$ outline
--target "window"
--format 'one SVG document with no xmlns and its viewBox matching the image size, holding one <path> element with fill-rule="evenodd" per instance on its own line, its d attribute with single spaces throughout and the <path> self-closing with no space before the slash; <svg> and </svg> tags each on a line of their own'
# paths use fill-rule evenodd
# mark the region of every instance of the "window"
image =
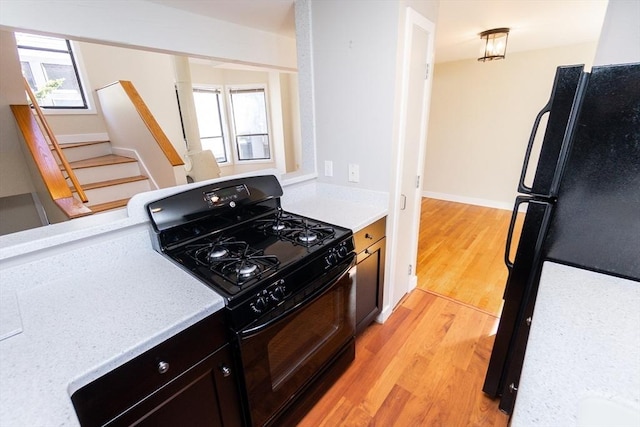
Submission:
<svg viewBox="0 0 640 427">
<path fill-rule="evenodd" d="M 252 88 L 248 89 L 229 89 L 230 108 L 232 117 L 232 127 L 234 135 L 238 161 L 255 160 L 271 159 L 270 150 L 265 88 Z"/>
<path fill-rule="evenodd" d="M 15 33 L 16 41 L 23 74 L 35 95 L 40 106 L 44 109 L 88 109 L 86 98 L 83 90 L 76 63 L 69 40 L 22 33 Z"/>
<path fill-rule="evenodd" d="M 253 86 L 249 87 L 236 87 L 228 89 L 227 110 L 225 104 L 222 87 L 208 86 L 194 86 L 193 94 L 201 144 L 203 150 L 210 149 L 219 163 L 226 163 L 254 161 L 263 161 L 271 159 L 270 148 L 270 140 L 268 130 L 268 115 L 266 103 L 266 88 Z M 225 118 L 225 111 L 229 113 L 230 121 Z M 234 156 L 229 149 L 229 145 L 233 146 Z"/>
<path fill-rule="evenodd" d="M 218 163 L 226 163 L 229 161 L 227 153 L 227 148 L 225 138 L 223 113 L 224 109 L 221 102 L 220 89 L 194 88 L 193 93 L 194 100 L 201 144 L 203 150 L 208 149 L 212 151 Z"/>
</svg>

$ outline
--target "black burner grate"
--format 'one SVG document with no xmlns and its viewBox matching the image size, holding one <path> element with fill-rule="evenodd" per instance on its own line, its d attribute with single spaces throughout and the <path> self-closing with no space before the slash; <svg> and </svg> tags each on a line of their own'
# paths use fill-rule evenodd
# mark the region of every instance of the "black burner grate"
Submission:
<svg viewBox="0 0 640 427">
<path fill-rule="evenodd" d="M 212 242 L 187 246 L 187 253 L 199 265 L 204 266 L 224 279 L 240 287 L 255 279 L 261 278 L 264 274 L 277 269 L 280 263 L 277 257 L 273 255 L 265 255 L 263 250 L 252 249 L 245 241 L 238 241 L 231 237 L 229 238 L 220 238 Z"/>
<path fill-rule="evenodd" d="M 315 222 L 306 218 L 299 217 L 279 210 L 272 218 L 256 220 L 256 227 L 266 234 L 274 235 L 298 245 L 309 247 L 322 244 L 325 240 L 335 237 L 335 231 L 333 227 Z"/>
</svg>

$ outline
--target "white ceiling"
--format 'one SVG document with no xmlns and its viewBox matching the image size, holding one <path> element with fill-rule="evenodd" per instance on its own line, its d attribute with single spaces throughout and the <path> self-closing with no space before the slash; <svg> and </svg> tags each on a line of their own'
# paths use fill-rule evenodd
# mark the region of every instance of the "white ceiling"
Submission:
<svg viewBox="0 0 640 427">
<path fill-rule="evenodd" d="M 608 1 L 602 0 L 441 0 L 436 30 L 435 50 L 436 62 L 443 62 L 462 59 L 478 58 L 482 45 L 478 34 L 483 31 L 501 27 L 509 27 L 510 31 L 506 53 L 548 48 L 556 46 L 569 45 L 598 40 Z"/>
<path fill-rule="evenodd" d="M 608 0 L 441 0 L 436 28 L 436 62 L 475 58 L 479 56 L 481 45 L 478 34 L 485 30 L 500 27 L 511 27 L 507 53 L 547 48 L 596 41 L 599 36 Z M 290 37 L 295 37 L 294 10 L 295 0 L 147 0 L 163 5 Z M 343 0 L 348 1 L 375 1 L 371 0 Z"/>
<path fill-rule="evenodd" d="M 276 33 L 290 37 L 295 37 L 295 21 L 294 6 L 295 0 L 146 0 L 151 2 L 193 13 L 269 32 Z"/>
</svg>

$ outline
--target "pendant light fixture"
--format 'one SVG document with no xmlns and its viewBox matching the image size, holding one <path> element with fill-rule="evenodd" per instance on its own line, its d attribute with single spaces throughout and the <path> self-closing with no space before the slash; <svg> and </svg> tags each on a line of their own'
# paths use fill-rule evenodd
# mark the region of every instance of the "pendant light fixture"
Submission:
<svg viewBox="0 0 640 427">
<path fill-rule="evenodd" d="M 479 34 L 484 43 L 483 56 L 477 59 L 483 62 L 493 60 L 504 59 L 506 55 L 507 42 L 510 29 L 508 28 L 497 28 L 495 29 L 487 30 Z"/>
</svg>

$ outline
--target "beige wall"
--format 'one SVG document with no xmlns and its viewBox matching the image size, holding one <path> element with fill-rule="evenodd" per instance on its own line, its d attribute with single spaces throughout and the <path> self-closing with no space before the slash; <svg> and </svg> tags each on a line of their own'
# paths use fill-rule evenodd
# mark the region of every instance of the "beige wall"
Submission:
<svg viewBox="0 0 640 427">
<path fill-rule="evenodd" d="M 282 96 L 282 112 L 285 149 L 286 173 L 297 171 L 300 167 L 300 155 L 299 151 L 301 146 L 299 124 L 298 99 L 297 74 L 280 73 L 280 84 Z"/>
<path fill-rule="evenodd" d="M 22 141 L 19 136 L 14 117 L 10 109 L 10 104 L 26 104 L 26 98 L 13 33 L 0 30 L 0 172 L 0 197 L 5 197 L 33 192 L 34 190 L 22 149 Z"/>
<path fill-rule="evenodd" d="M 175 80 L 171 55 L 90 43 L 77 43 L 92 92 L 92 96 L 96 99 L 95 90 L 105 86 L 117 80 L 128 80 L 132 82 L 151 111 L 161 127 L 178 152 L 182 155 L 185 151 L 185 146 L 182 134 L 179 115 L 174 86 Z M 94 124 L 93 118 L 79 115 L 55 116 L 50 117 L 51 124 L 56 134 L 72 134 L 98 132 L 106 132 L 106 127 L 100 113 L 99 120 Z"/>
<path fill-rule="evenodd" d="M 511 209 L 515 195 L 523 158 L 535 116 L 548 101 L 557 65 L 587 64 L 589 68 L 594 58 L 597 42 L 549 49 L 509 54 L 505 60 L 483 63 L 473 60 L 467 60 L 436 64 L 434 76 L 423 185 L 423 193 L 427 196 Z"/>
<path fill-rule="evenodd" d="M 19 195 L 0 198 L 0 235 L 4 235 L 37 227 L 43 225 L 37 211 L 31 194 L 23 194 Z"/>
</svg>

